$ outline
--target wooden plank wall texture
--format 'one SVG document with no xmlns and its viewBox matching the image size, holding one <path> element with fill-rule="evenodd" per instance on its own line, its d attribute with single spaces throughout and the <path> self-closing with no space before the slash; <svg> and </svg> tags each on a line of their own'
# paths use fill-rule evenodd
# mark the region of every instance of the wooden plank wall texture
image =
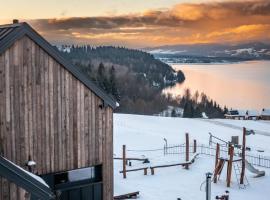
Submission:
<svg viewBox="0 0 270 200">
<path fill-rule="evenodd" d="M 37 164 L 36 171 L 40 174 L 62 171 L 94 165 L 103 164 L 103 192 L 104 200 L 111 200 L 113 195 L 113 128 L 112 109 L 108 107 L 100 110 L 101 99 L 92 92 L 63 67 L 59 64 L 29 38 L 26 36 L 19 40 L 10 48 L 0 56 L 0 149 L 0 153 L 20 166 L 24 166 L 30 155 Z M 17 188 L 13 183 L 9 183 L 4 179 L 0 179 L 0 199 L 24 199 L 25 192 L 21 189 Z"/>
</svg>

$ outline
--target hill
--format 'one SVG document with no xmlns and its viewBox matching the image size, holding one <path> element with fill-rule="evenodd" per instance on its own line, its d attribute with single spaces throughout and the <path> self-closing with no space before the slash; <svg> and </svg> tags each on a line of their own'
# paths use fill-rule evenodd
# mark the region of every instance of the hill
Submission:
<svg viewBox="0 0 270 200">
<path fill-rule="evenodd" d="M 249 42 L 251 43 L 235 44 L 203 44 L 181 45 L 163 46 L 151 48 L 145 48 L 144 50 L 154 55 L 162 60 L 167 62 L 188 63 L 202 63 L 225 62 L 234 62 L 252 60 L 261 60 L 265 59 L 270 60 L 270 44 L 263 43 L 257 42 Z"/>
<path fill-rule="evenodd" d="M 86 74 L 101 87 L 116 98 L 120 102 L 120 106 L 117 111 L 125 113 L 148 114 L 152 114 L 160 112 L 170 104 L 170 100 L 165 97 L 162 93 L 162 89 L 170 85 L 173 85 L 178 82 L 183 82 L 185 78 L 184 74 L 180 71 L 176 72 L 172 67 L 154 58 L 154 56 L 148 53 L 138 50 L 129 49 L 121 47 L 103 46 L 99 47 L 83 46 L 59 46 L 58 49 L 76 65 Z"/>
</svg>

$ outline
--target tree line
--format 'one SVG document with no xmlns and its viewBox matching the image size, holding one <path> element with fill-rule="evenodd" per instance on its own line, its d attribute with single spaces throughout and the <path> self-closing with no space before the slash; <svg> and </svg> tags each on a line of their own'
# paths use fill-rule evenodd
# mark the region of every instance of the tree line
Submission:
<svg viewBox="0 0 270 200">
<path fill-rule="evenodd" d="M 206 116 L 210 118 L 224 118 L 224 114 L 227 113 L 228 110 L 226 106 L 223 108 L 215 101 L 210 98 L 204 93 L 200 93 L 197 91 L 192 95 L 191 91 L 187 88 L 184 92 L 183 96 L 179 99 L 179 106 L 183 108 L 184 108 L 183 117 L 188 118 L 200 118 L 202 117 L 202 113 L 205 113 Z"/>
</svg>

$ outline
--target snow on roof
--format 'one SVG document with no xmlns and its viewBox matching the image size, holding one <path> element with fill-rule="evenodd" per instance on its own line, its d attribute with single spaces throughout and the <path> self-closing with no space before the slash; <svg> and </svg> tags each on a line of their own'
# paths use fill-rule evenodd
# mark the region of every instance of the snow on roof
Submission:
<svg viewBox="0 0 270 200">
<path fill-rule="evenodd" d="M 36 180 L 45 186 L 49 188 L 50 188 L 44 180 L 40 177 L 26 170 L 19 166 L 7 159 L 3 157 L 3 159 L 10 163 L 12 165 L 24 172 L 29 175 Z"/>
<path fill-rule="evenodd" d="M 270 109 L 263 109 L 261 113 L 262 116 L 270 116 Z"/>
<path fill-rule="evenodd" d="M 247 116 L 245 115 L 252 116 L 258 116 L 260 115 L 258 111 L 256 110 L 248 110 L 234 109 L 236 110 L 232 110 L 228 111 L 228 114 L 226 115 L 239 116 Z"/>
</svg>

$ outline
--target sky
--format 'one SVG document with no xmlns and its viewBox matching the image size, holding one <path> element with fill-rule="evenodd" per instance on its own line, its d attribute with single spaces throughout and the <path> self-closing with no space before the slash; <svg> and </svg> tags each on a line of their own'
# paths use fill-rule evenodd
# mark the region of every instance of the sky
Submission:
<svg viewBox="0 0 270 200">
<path fill-rule="evenodd" d="M 52 43 L 57 44 L 75 44 L 108 45 L 125 46 L 135 48 L 169 45 L 207 43 L 241 43 L 253 41 L 266 42 L 270 42 L 270 0 L 159 0 L 56 0 L 0 0 L 1 9 L 0 24 L 10 23 L 13 19 L 17 19 L 28 22 L 41 34 Z"/>
</svg>

